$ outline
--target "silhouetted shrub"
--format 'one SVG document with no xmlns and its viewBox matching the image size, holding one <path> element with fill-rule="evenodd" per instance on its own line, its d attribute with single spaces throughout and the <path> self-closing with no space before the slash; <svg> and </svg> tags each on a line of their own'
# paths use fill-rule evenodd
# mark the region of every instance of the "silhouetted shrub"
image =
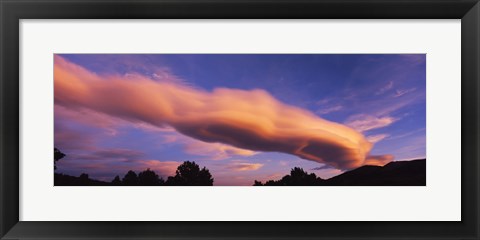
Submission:
<svg viewBox="0 0 480 240">
<path fill-rule="evenodd" d="M 295 167 L 291 170 L 290 175 L 286 175 L 279 180 L 275 181 L 276 180 L 269 180 L 263 185 L 262 182 L 255 180 L 253 185 L 256 186 L 313 186 L 324 185 L 325 180 L 318 177 L 313 173 L 309 174 L 302 169 L 303 168 Z"/>
<path fill-rule="evenodd" d="M 155 172 L 150 170 L 151 169 L 148 169 L 144 171 L 139 173 L 138 178 L 138 185 L 145 186 L 153 186 L 164 185 L 164 180 L 158 176 Z"/>
<path fill-rule="evenodd" d="M 85 186 L 90 185 L 89 182 L 90 182 L 89 175 L 85 173 L 82 173 L 79 178 L 79 184 Z"/>
<path fill-rule="evenodd" d="M 119 186 L 122 185 L 122 181 L 121 181 L 119 176 L 118 175 L 112 180 L 111 184 L 115 186 Z"/>
<path fill-rule="evenodd" d="M 128 186 L 133 186 L 138 185 L 138 179 L 137 174 L 133 171 L 131 170 L 127 172 L 127 173 L 122 180 L 122 184 Z"/>
</svg>

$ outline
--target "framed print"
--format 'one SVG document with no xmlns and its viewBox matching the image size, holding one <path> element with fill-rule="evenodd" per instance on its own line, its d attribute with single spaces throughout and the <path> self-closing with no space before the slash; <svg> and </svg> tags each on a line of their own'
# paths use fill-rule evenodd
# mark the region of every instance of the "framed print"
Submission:
<svg viewBox="0 0 480 240">
<path fill-rule="evenodd" d="M 433 238 L 479 239 L 478 103 L 480 11 L 479 1 L 321 1 L 139 1 L 2 1 L 1 64 L 1 214 L 0 235 L 2 239 L 99 238 L 140 239 L 210 238 L 241 239 L 363 239 L 429 239 Z"/>
</svg>

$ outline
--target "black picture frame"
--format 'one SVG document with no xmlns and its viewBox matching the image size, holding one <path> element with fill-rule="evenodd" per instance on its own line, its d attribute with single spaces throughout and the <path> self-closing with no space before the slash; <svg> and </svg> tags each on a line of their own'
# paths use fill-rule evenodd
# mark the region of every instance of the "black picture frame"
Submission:
<svg viewBox="0 0 480 240">
<path fill-rule="evenodd" d="M 480 239 L 479 218 L 479 166 L 478 161 L 479 89 L 480 47 L 480 5 L 477 0 L 333 0 L 133 0 L 109 1 L 105 0 L 0 0 L 1 29 L 0 62 L 1 69 L 0 142 L 0 239 L 172 239 L 316 239 Z M 337 19 L 461 19 L 461 73 L 462 105 L 461 110 L 462 126 L 461 209 L 462 221 L 458 222 L 193 222 L 33 222 L 19 221 L 19 35 L 19 19 L 150 19 L 194 19 L 198 18 L 219 19 L 249 18 L 254 19 Z"/>
</svg>

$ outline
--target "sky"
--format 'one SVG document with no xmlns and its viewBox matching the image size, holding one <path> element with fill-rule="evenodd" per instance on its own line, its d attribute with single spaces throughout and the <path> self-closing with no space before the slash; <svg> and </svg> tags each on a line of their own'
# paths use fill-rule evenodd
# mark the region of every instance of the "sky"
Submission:
<svg viewBox="0 0 480 240">
<path fill-rule="evenodd" d="M 150 168 L 164 178 L 174 175 L 176 167 L 184 161 L 194 161 L 201 167 L 206 167 L 214 177 L 214 185 L 223 186 L 252 185 L 254 181 L 278 180 L 294 167 L 300 167 L 325 179 L 364 165 L 383 165 L 387 162 L 426 158 L 426 56 L 422 54 L 141 54 L 56 54 L 54 58 L 54 97 L 55 131 L 54 146 L 67 155 L 57 163 L 57 172 L 77 176 L 84 172 L 94 179 L 110 181 L 117 175 L 123 177 L 128 170 L 141 171 Z"/>
</svg>

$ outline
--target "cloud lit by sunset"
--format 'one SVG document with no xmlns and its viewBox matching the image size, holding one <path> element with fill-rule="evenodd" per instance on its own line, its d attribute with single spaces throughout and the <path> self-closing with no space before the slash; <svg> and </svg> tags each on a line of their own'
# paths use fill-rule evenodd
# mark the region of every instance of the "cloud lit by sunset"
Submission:
<svg viewBox="0 0 480 240">
<path fill-rule="evenodd" d="M 340 169 L 351 169 L 365 164 L 367 160 L 372 163 L 383 165 L 393 157 L 378 156 L 368 156 L 372 146 L 362 134 L 344 125 L 325 120 L 306 110 L 282 103 L 265 91 L 260 89 L 246 90 L 217 88 L 210 92 L 198 90 L 173 81 L 156 81 L 141 75 L 117 76 L 99 76 L 77 65 L 68 62 L 60 56 L 55 57 L 55 100 L 58 104 L 72 108 L 85 108 L 134 122 L 145 122 L 158 127 L 170 126 L 184 135 L 206 142 L 227 144 L 240 148 L 254 151 L 281 152 L 295 155 L 301 158 L 327 164 Z M 372 127 L 366 125 L 366 130 Z"/>
</svg>

